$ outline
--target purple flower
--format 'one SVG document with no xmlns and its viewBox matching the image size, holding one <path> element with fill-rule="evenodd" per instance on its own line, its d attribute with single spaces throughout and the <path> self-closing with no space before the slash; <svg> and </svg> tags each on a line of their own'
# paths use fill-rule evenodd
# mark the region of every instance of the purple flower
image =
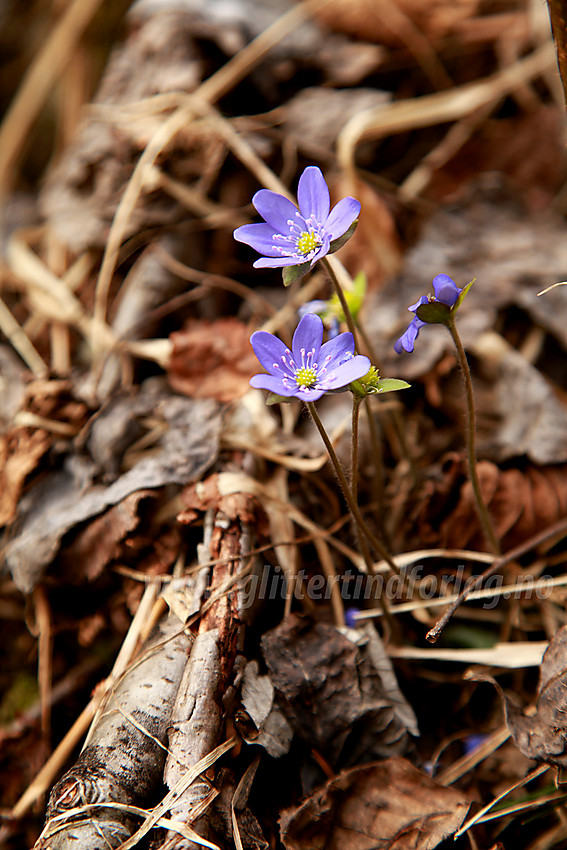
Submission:
<svg viewBox="0 0 567 850">
<path fill-rule="evenodd" d="M 439 274 L 433 280 L 434 296 L 421 296 L 419 300 L 407 309 L 415 314 L 420 306 L 434 302 L 443 304 L 452 309 L 463 291 L 464 290 L 459 288 L 453 280 L 446 274 Z M 416 315 L 415 315 L 405 332 L 394 344 L 395 351 L 399 354 L 404 350 L 409 353 L 413 352 L 415 342 L 421 328 L 426 324 L 431 323 L 422 320 Z M 443 321 L 439 319 L 436 321 Z"/>
<path fill-rule="evenodd" d="M 264 219 L 264 223 L 244 225 L 234 230 L 234 238 L 250 246 L 264 256 L 254 262 L 254 267 L 261 268 L 267 267 L 271 268 L 302 265 L 307 263 L 311 266 L 330 251 L 339 247 L 331 244 L 346 234 L 359 216 L 361 204 L 352 197 L 342 198 L 331 211 L 329 190 L 320 169 L 315 166 L 308 166 L 299 178 L 298 191 L 299 209 L 287 198 L 271 190 L 263 189 L 255 194 L 252 201 L 257 211 Z"/>
<path fill-rule="evenodd" d="M 432 281 L 435 293 L 434 300 L 445 304 L 452 308 L 462 291 L 448 275 L 444 274 L 438 274 Z"/>
<path fill-rule="evenodd" d="M 349 606 L 344 608 L 345 620 L 345 625 L 352 629 L 356 629 L 359 624 L 356 615 L 360 612 L 359 608 L 353 606 Z"/>
<path fill-rule="evenodd" d="M 315 401 L 327 392 L 344 388 L 351 382 L 367 374 L 371 364 L 368 357 L 354 354 L 354 340 L 351 333 L 345 331 L 322 345 L 323 323 L 320 317 L 310 313 L 302 318 L 294 333 L 291 350 L 277 337 L 265 331 L 255 332 L 251 338 L 251 344 L 259 361 L 269 374 L 259 374 L 252 377 L 250 383 L 253 387 L 266 390 L 283 397 L 296 397 L 306 402 Z"/>
<path fill-rule="evenodd" d="M 394 348 L 397 353 L 401 354 L 403 350 L 410 353 L 414 351 L 414 345 L 420 330 L 426 323 L 418 318 L 417 314 L 412 320 L 404 333 L 394 344 Z M 421 296 L 417 303 L 408 308 L 408 310 L 415 313 L 418 307 L 429 302 L 427 296 Z"/>
<path fill-rule="evenodd" d="M 468 755 L 478 748 L 487 739 L 487 735 L 483 734 L 472 734 L 463 739 L 463 749 L 465 754 Z"/>
</svg>

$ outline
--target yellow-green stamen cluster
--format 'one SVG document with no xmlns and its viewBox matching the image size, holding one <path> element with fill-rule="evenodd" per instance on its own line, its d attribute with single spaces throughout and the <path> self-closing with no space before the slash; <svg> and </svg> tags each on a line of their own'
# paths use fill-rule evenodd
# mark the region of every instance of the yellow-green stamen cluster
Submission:
<svg viewBox="0 0 567 850">
<path fill-rule="evenodd" d="M 302 254 L 307 255 L 317 248 L 321 244 L 314 232 L 310 231 L 311 232 L 305 232 L 298 238 L 297 245 L 297 251 Z"/>
<path fill-rule="evenodd" d="M 294 375 L 298 385 L 310 388 L 316 384 L 317 380 L 317 375 L 314 369 L 310 367 L 300 367 Z"/>
<path fill-rule="evenodd" d="M 364 386 L 367 392 L 378 389 L 378 383 L 380 379 L 378 371 L 375 366 L 371 366 L 367 374 L 359 379 L 360 383 Z"/>
</svg>

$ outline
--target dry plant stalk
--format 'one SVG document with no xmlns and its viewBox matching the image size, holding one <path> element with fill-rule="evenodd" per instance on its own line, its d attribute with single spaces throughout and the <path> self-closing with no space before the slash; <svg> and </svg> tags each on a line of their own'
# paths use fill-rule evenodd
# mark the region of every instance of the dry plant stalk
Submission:
<svg viewBox="0 0 567 850">
<path fill-rule="evenodd" d="M 459 120 L 498 100 L 549 69 L 555 61 L 553 45 L 546 43 L 525 58 L 483 80 L 456 87 L 450 90 L 416 98 L 412 98 L 364 111 L 350 120 L 341 131 L 337 140 L 337 153 L 339 162 L 346 173 L 352 175 L 354 170 L 356 146 L 365 139 L 378 139 L 409 130 Z"/>
<path fill-rule="evenodd" d="M 102 353 L 106 346 L 104 336 L 99 332 L 105 330 L 108 294 L 127 224 L 142 192 L 151 176 L 154 164 L 160 153 L 177 134 L 199 114 L 204 105 L 213 103 L 226 93 L 243 78 L 269 51 L 276 44 L 318 10 L 326 5 L 330 0 L 305 0 L 283 15 L 204 82 L 190 98 L 188 103 L 182 103 L 158 128 L 152 136 L 136 165 L 118 205 L 110 230 L 96 286 L 92 346 L 94 351 Z"/>
<path fill-rule="evenodd" d="M 27 135 L 51 90 L 54 83 L 64 70 L 82 34 L 101 4 L 101 0 L 75 0 L 70 3 L 45 41 L 35 60 L 28 70 L 20 87 L 0 128 L 0 197 L 7 191 L 9 178 L 13 176 L 14 167 L 22 150 Z"/>
<path fill-rule="evenodd" d="M 189 661 L 185 669 L 172 715 L 168 742 L 169 750 L 163 778 L 170 789 L 176 788 L 187 774 L 216 748 L 221 738 L 226 692 L 233 676 L 233 668 L 238 646 L 241 642 L 244 626 L 239 607 L 238 589 L 235 583 L 229 591 L 224 589 L 243 569 L 242 557 L 250 549 L 245 519 L 254 513 L 253 499 L 245 494 L 236 494 L 220 500 L 216 509 L 212 509 L 207 516 L 205 539 L 200 551 L 201 561 L 216 560 L 211 572 L 209 588 L 216 600 L 202 616 Z M 193 781 L 174 801 L 170 809 L 172 820 L 192 826 L 198 834 L 208 838 L 206 816 L 198 817 L 211 798 L 211 782 L 202 775 Z M 193 850 L 195 845 L 176 833 L 170 833 L 162 845 L 163 850 Z"/>
</svg>

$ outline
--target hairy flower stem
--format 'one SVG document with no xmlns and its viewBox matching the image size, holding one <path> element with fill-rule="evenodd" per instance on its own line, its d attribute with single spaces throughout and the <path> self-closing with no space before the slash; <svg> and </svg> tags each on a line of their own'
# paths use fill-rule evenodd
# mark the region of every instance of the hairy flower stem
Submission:
<svg viewBox="0 0 567 850">
<path fill-rule="evenodd" d="M 372 363 L 378 366 L 378 361 L 376 355 L 365 331 L 359 325 L 358 328 L 351 312 L 345 295 L 343 289 L 333 268 L 326 256 L 319 261 L 325 268 L 332 282 L 333 286 L 341 305 L 345 318 L 346 323 L 355 340 L 355 347 L 358 352 L 358 346 L 357 337 L 359 333 L 363 340 Z"/>
<path fill-rule="evenodd" d="M 358 470 L 359 462 L 358 457 L 359 439 L 359 412 L 362 399 L 353 394 L 352 420 L 351 431 L 351 490 L 354 501 L 358 501 Z"/>
<path fill-rule="evenodd" d="M 330 439 L 323 425 L 313 402 L 306 402 L 307 407 L 324 443 L 334 468 L 346 502 L 359 530 L 368 540 L 380 556 L 390 567 L 395 574 L 400 575 L 400 570 L 383 545 L 370 530 L 366 524 L 360 511 L 356 500 L 353 496 L 345 475 Z"/>
<path fill-rule="evenodd" d="M 341 305 L 345 318 L 346 323 L 355 340 L 355 347 L 358 348 L 357 343 L 357 329 L 342 287 L 331 265 L 326 257 L 325 257 L 320 260 L 320 262 L 325 268 L 331 280 L 336 293 Z"/>
<path fill-rule="evenodd" d="M 494 554 L 500 554 L 500 545 L 495 533 L 488 510 L 483 498 L 478 475 L 476 451 L 475 408 L 471 373 L 462 342 L 456 326 L 455 318 L 451 315 L 446 325 L 452 337 L 456 349 L 458 362 L 463 376 L 467 409 L 466 430 L 467 455 L 470 480 L 472 486 L 479 518 L 485 536 Z"/>
<path fill-rule="evenodd" d="M 353 499 L 357 504 L 358 498 L 359 439 L 359 415 L 362 398 L 353 394 L 352 424 L 351 433 L 351 491 Z M 368 544 L 365 536 L 361 534 L 358 524 L 354 523 L 359 547 L 368 573 L 372 574 L 374 569 Z M 383 608 L 386 613 L 387 605 L 385 598 L 383 601 Z"/>
<path fill-rule="evenodd" d="M 371 447 L 374 466 L 374 472 L 371 483 L 373 500 L 377 507 L 377 521 L 378 527 L 383 537 L 384 527 L 382 516 L 382 512 L 384 501 L 384 467 L 382 451 L 382 441 L 372 408 L 370 397 L 367 396 L 364 401 L 369 430 Z"/>
</svg>

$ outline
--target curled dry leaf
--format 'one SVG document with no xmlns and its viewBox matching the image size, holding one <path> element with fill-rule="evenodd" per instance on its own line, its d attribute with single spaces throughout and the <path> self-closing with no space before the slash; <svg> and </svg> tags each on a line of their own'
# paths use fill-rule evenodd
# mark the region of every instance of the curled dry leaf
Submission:
<svg viewBox="0 0 567 850">
<path fill-rule="evenodd" d="M 93 581 L 100 575 L 109 562 L 117 558 L 121 550 L 121 544 L 125 537 L 137 527 L 140 521 L 139 503 L 151 496 L 153 491 L 141 490 L 131 494 L 119 503 L 95 518 L 85 526 L 81 527 L 70 543 L 66 545 L 60 554 L 60 563 L 61 567 L 59 578 L 65 577 L 69 582 Z"/>
<path fill-rule="evenodd" d="M 180 331 L 172 334 L 173 350 L 168 370 L 169 383 L 177 391 L 196 398 L 214 398 L 221 402 L 230 402 L 245 395 L 249 390 L 249 380 L 260 368 L 249 342 L 249 332 L 244 324 L 233 318 L 223 318 L 211 322 L 192 320 Z"/>
<path fill-rule="evenodd" d="M 275 690 L 268 675 L 260 675 L 258 671 L 258 662 L 254 660 L 248 663 L 244 671 L 241 689 L 242 704 L 255 727 L 253 737 L 247 738 L 243 735 L 245 739 L 252 743 L 262 746 L 270 756 L 277 758 L 286 754 L 289 750 L 293 736 L 293 732 L 290 725 L 275 704 Z"/>
<path fill-rule="evenodd" d="M 23 490 L 25 481 L 28 475 L 36 469 L 39 461 L 50 447 L 52 439 L 44 429 L 33 430 L 28 428 L 17 428 L 12 433 L 0 437 L 0 527 L 8 525 L 14 520 L 18 503 Z"/>
<path fill-rule="evenodd" d="M 284 814 L 280 821 L 281 838 L 286 850 L 400 850 L 432 850 L 461 826 L 470 805 L 458 791 L 442 786 L 402 758 L 390 758 L 381 762 L 354 768 L 339 775 L 310 797 L 297 808 Z"/>
<path fill-rule="evenodd" d="M 155 415 L 161 422 L 160 435 L 151 451 L 143 454 L 132 467 L 122 474 L 108 488 L 96 483 L 97 465 L 83 457 L 74 455 L 66 458 L 62 468 L 44 477 L 20 502 L 18 519 L 21 523 L 19 535 L 6 546 L 5 557 L 16 584 L 24 593 L 31 591 L 58 550 L 64 534 L 140 490 L 159 488 L 169 484 L 183 485 L 198 479 L 217 457 L 222 412 L 213 400 L 191 400 L 176 396 L 163 397 L 156 393 L 153 397 Z"/>
<path fill-rule="evenodd" d="M 357 632 L 343 632 L 331 626 L 292 615 L 262 638 L 261 645 L 271 681 L 277 692 L 280 705 L 295 733 L 311 746 L 316 748 L 334 765 L 407 752 L 410 746 L 410 732 L 417 733 L 415 717 L 400 692 L 392 687 L 393 672 L 390 666 L 382 677 L 376 666 L 376 655 L 370 642 L 362 640 Z M 378 664 L 389 663 L 382 658 Z"/>
<path fill-rule="evenodd" d="M 493 463 L 482 461 L 477 465 L 482 493 L 494 523 L 495 529 L 504 550 L 511 548 L 565 516 L 567 509 L 567 482 L 564 465 L 501 470 Z M 485 549 L 484 538 L 479 525 L 472 488 L 466 477 L 464 460 L 453 454 L 445 464 L 443 481 L 434 483 L 429 481 L 422 493 L 422 504 L 418 518 L 418 533 L 423 542 L 445 548 Z"/>
<path fill-rule="evenodd" d="M 557 766 L 563 769 L 567 767 L 567 625 L 558 630 L 545 653 L 541 663 L 535 715 L 527 716 L 513 703 L 509 699 L 505 700 L 506 722 L 517 746 L 526 757 Z"/>
<path fill-rule="evenodd" d="M 17 387 L 11 387 L 11 395 L 19 400 L 18 408 L 11 411 L 11 424 L 7 425 L 5 433 L 0 434 L 0 527 L 11 524 L 16 516 L 18 504 L 24 490 L 26 480 L 38 467 L 41 459 L 51 447 L 55 439 L 69 440 L 76 435 L 84 423 L 87 410 L 84 403 L 74 398 L 71 383 L 65 380 L 53 380 L 37 379 L 24 384 L 23 375 L 15 373 L 9 364 L 5 379 L 13 378 Z M 0 419 L 10 412 L 10 397 L 0 395 L 0 402 L 7 401 L 6 407 L 1 405 Z M 0 357 L 0 365 L 6 365 L 6 361 Z"/>
</svg>

